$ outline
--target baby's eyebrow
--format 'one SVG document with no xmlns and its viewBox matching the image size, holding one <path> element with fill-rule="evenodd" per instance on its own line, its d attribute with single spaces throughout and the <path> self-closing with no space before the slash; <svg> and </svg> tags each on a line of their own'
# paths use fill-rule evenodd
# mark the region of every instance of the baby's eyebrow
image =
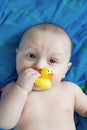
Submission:
<svg viewBox="0 0 87 130">
<path fill-rule="evenodd" d="M 61 56 L 61 53 L 59 52 L 52 52 L 53 55 Z"/>
<path fill-rule="evenodd" d="M 25 49 L 30 48 L 28 47 L 32 48 L 35 47 L 33 45 L 29 44 L 30 45 L 26 45 Z"/>
<path fill-rule="evenodd" d="M 30 52 L 34 52 L 34 49 L 32 48 L 27 48 L 22 52 L 26 53 Z"/>
<path fill-rule="evenodd" d="M 29 50 L 29 48 L 32 49 L 38 49 L 38 47 L 34 45 L 30 44 L 31 45 L 26 46 L 26 48 L 24 49 Z"/>
</svg>

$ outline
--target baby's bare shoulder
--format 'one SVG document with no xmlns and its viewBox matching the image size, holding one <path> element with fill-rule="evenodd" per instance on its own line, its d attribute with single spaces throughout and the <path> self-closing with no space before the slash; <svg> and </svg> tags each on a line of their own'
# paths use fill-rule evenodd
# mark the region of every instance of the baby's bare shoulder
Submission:
<svg viewBox="0 0 87 130">
<path fill-rule="evenodd" d="M 67 81 L 63 81 L 62 84 L 62 86 L 70 90 L 75 91 L 81 91 L 80 87 L 76 84 L 72 82 Z"/>
</svg>

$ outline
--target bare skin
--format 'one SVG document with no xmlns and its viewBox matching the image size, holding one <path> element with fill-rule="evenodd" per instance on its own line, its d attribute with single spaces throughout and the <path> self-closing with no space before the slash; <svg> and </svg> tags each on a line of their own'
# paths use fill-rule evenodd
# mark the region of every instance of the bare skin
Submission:
<svg viewBox="0 0 87 130">
<path fill-rule="evenodd" d="M 80 89 L 76 84 L 69 82 L 61 81 L 65 76 L 71 65 L 71 62 L 69 62 L 71 53 L 71 42 L 69 38 L 65 32 L 59 28 L 58 29 L 58 30 L 54 32 L 55 29 L 50 27 L 46 30 L 42 29 L 42 30 L 37 27 L 27 31 L 23 37 L 20 43 L 19 48 L 17 51 L 17 59 L 16 57 L 17 68 L 18 78 L 16 82 L 8 84 L 3 91 L 2 96 L 0 103 L 0 116 L 2 116 L 2 119 L 0 119 L 0 127 L 7 129 L 14 127 L 14 130 L 75 130 L 74 119 L 73 114 L 74 116 L 74 109 L 79 114 L 82 116 L 87 116 L 87 97 Z M 52 83 L 52 88 L 48 90 L 44 90 L 40 88 L 34 84 L 35 79 L 40 76 L 40 70 L 45 67 L 49 68 L 53 71 L 54 75 L 54 76 L 51 81 Z"/>
<path fill-rule="evenodd" d="M 19 121 L 19 122 L 15 128 L 15 130 L 37 130 L 35 129 L 42 130 L 68 130 L 75 130 L 73 115 L 74 109 L 75 98 L 74 97 L 74 90 L 73 92 L 69 85 L 70 83 L 68 84 L 64 82 L 64 83 L 59 84 L 59 86 L 52 89 L 51 90 L 42 92 L 43 91 L 33 91 L 29 96 L 25 105 L 25 107 L 22 113 L 22 115 Z"/>
</svg>

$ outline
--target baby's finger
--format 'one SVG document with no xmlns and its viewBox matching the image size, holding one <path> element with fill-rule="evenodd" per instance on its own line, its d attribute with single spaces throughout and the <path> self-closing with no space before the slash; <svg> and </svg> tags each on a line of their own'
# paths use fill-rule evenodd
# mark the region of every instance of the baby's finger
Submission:
<svg viewBox="0 0 87 130">
<path fill-rule="evenodd" d="M 25 73 L 29 73 L 31 76 L 36 75 L 39 77 L 40 77 L 40 73 L 34 69 L 30 68 L 28 69 L 27 70 L 26 68 Z"/>
</svg>

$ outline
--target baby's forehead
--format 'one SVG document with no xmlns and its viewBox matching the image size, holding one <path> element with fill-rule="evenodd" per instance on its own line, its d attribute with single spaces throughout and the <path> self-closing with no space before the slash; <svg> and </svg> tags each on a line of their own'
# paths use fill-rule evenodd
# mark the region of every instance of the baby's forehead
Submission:
<svg viewBox="0 0 87 130">
<path fill-rule="evenodd" d="M 72 44 L 71 40 L 67 33 L 62 29 L 59 27 L 51 27 L 51 26 L 47 28 L 43 28 L 42 26 L 42 28 L 37 26 L 33 28 L 32 28 L 27 31 L 27 35 L 25 34 L 27 37 L 31 36 L 31 38 L 36 35 L 40 36 L 42 36 L 38 34 L 43 34 L 41 35 L 45 38 L 45 36 L 50 37 L 48 38 L 56 37 L 54 38 L 59 39 L 63 41 L 63 40 L 70 44 Z M 44 35 L 44 34 L 48 34 L 48 35 Z M 44 39 L 44 40 L 45 40 L 45 39 Z"/>
<path fill-rule="evenodd" d="M 20 43 L 22 44 L 24 42 L 28 40 L 32 40 L 37 34 L 39 38 L 41 35 L 42 35 L 42 37 L 45 32 L 45 34 L 49 34 L 50 35 L 46 35 L 50 38 L 50 36 L 53 37 L 55 37 L 57 40 L 58 38 L 63 41 L 64 39 L 64 43 L 66 40 L 67 44 L 70 44 L 70 46 L 72 49 L 71 45 L 72 47 L 71 43 L 72 45 L 71 40 L 66 32 L 61 28 L 57 26 L 48 24 L 44 25 L 46 24 L 40 24 L 42 25 L 37 25 L 33 27 L 32 27 L 25 32 L 22 38 Z M 24 44 L 23 44 L 24 46 L 26 45 Z M 38 34 L 42 34 L 40 35 Z"/>
</svg>

